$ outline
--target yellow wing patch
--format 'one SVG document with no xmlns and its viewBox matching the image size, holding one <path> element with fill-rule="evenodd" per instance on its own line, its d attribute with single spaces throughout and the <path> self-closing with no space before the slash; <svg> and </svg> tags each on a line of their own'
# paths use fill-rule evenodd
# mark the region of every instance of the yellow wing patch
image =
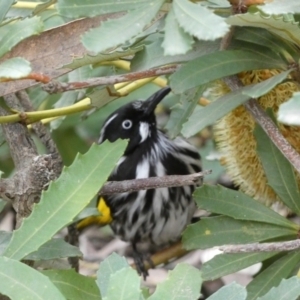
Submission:
<svg viewBox="0 0 300 300">
<path fill-rule="evenodd" d="M 97 208 L 100 214 L 100 216 L 91 216 L 84 219 L 80 221 L 77 225 L 77 229 L 80 230 L 93 225 L 98 225 L 103 226 L 108 224 L 112 222 L 112 218 L 110 209 L 106 204 L 105 200 L 101 197 L 99 200 Z"/>
</svg>

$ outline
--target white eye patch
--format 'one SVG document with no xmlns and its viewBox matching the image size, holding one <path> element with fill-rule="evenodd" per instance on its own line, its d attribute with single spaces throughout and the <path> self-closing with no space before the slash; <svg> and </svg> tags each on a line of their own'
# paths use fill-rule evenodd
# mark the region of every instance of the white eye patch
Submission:
<svg viewBox="0 0 300 300">
<path fill-rule="evenodd" d="M 114 114 L 113 116 L 106 121 L 101 130 L 100 135 L 98 142 L 98 144 L 101 144 L 103 142 L 104 134 L 106 128 L 118 115 L 119 114 Z"/>
</svg>

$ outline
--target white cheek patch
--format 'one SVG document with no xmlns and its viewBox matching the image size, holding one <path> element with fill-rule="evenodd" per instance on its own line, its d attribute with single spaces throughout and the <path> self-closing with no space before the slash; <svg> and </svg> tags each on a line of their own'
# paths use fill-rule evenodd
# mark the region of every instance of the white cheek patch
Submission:
<svg viewBox="0 0 300 300">
<path fill-rule="evenodd" d="M 103 126 L 100 132 L 100 136 L 98 142 L 98 144 L 101 144 L 103 141 L 105 130 L 110 123 L 118 116 L 118 114 L 114 114 L 111 118 L 109 118 Z"/>
<path fill-rule="evenodd" d="M 144 122 L 140 122 L 139 131 L 141 138 L 141 139 L 140 143 L 144 142 L 150 135 L 149 126 L 149 124 Z"/>
</svg>

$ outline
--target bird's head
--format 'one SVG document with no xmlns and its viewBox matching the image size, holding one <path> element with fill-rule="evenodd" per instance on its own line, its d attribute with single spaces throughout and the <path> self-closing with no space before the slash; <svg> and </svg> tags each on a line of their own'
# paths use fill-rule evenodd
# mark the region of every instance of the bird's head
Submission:
<svg viewBox="0 0 300 300">
<path fill-rule="evenodd" d="M 154 111 L 159 102 L 172 90 L 168 87 L 165 87 L 154 94 L 144 101 L 134 101 L 123 106 L 118 109 L 111 114 L 104 123 L 100 133 L 99 144 L 107 140 L 113 142 L 120 138 L 121 139 L 129 139 L 129 143 L 126 152 L 131 152 L 136 147 L 144 142 L 151 137 L 155 137 L 157 131 Z"/>
</svg>

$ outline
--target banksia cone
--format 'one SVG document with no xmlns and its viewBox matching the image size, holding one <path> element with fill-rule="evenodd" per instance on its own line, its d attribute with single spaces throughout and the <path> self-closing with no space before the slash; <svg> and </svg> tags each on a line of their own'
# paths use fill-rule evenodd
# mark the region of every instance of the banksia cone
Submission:
<svg viewBox="0 0 300 300">
<path fill-rule="evenodd" d="M 267 179 L 262 165 L 256 152 L 256 141 L 253 133 L 255 126 L 255 122 L 252 116 L 247 112 L 243 106 L 239 106 L 224 117 L 214 126 L 214 133 L 218 148 L 221 153 L 221 163 L 225 165 L 228 173 L 235 184 L 239 186 L 242 191 L 267 205 L 280 201 L 276 194 L 267 183 Z M 286 82 L 278 85 L 267 94 L 257 100 L 263 109 L 271 108 L 276 116 L 280 104 L 287 101 L 295 91 L 299 91 L 299 86 L 293 82 Z M 280 73 L 280 70 L 259 70 L 255 71 L 244 72 L 239 75 L 240 80 L 246 85 L 258 83 L 267 79 Z M 280 131 L 283 135 L 296 150 L 300 153 L 300 127 L 289 126 L 278 123 Z M 224 83 L 218 82 L 214 90 L 214 92 L 220 95 L 229 92 L 228 88 Z M 300 181 L 298 177 L 298 185 Z"/>
</svg>

